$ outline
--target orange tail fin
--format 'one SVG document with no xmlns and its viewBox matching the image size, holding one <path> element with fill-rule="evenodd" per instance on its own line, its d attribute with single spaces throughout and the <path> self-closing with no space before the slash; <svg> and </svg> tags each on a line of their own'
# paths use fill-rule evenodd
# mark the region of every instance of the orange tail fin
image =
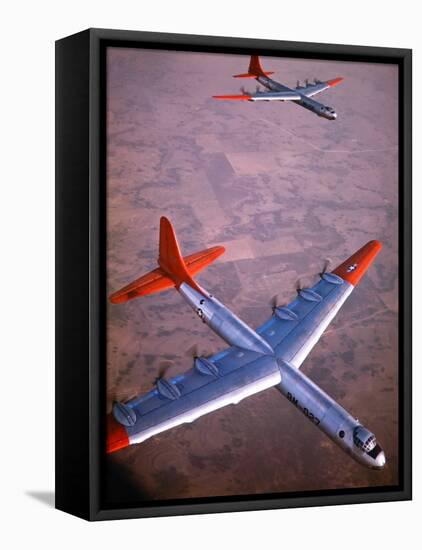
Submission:
<svg viewBox="0 0 422 550">
<path fill-rule="evenodd" d="M 158 263 L 161 269 L 165 272 L 167 276 L 173 280 L 177 288 L 184 282 L 188 284 L 200 292 L 202 292 L 200 288 L 191 277 L 180 251 L 174 229 L 169 220 L 165 217 L 161 217 L 160 222 L 159 254 Z"/>
<path fill-rule="evenodd" d="M 159 267 L 135 280 L 112 294 L 109 299 L 113 304 L 124 303 L 132 299 L 166 290 L 174 287 L 178 288 L 184 281 L 200 292 L 203 292 L 192 277 L 201 271 L 226 251 L 223 246 L 217 246 L 183 257 L 173 227 L 167 218 L 161 217 L 160 222 L 159 254 L 158 261 Z"/>
<path fill-rule="evenodd" d="M 259 76 L 269 76 L 275 73 L 272 71 L 264 71 L 260 61 L 259 56 L 255 55 L 252 55 L 250 61 L 249 67 L 248 69 L 248 73 L 239 74 L 234 76 L 234 78 L 256 78 Z"/>
</svg>

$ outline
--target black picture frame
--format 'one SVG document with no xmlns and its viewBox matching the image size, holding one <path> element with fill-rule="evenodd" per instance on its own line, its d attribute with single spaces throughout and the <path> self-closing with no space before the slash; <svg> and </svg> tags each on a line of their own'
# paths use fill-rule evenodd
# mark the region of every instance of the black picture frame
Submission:
<svg viewBox="0 0 422 550">
<path fill-rule="evenodd" d="M 411 50 L 374 47 L 307 43 L 266 40 L 97 29 L 89 29 L 56 42 L 56 508 L 88 520 L 99 520 L 343 504 L 406 500 L 411 499 L 412 472 L 411 357 L 411 264 L 412 56 Z M 399 332 L 400 356 L 399 392 L 400 456 L 400 482 L 398 486 L 359 490 L 321 491 L 310 494 L 282 494 L 247 497 L 213 498 L 158 502 L 133 507 L 109 508 L 104 506 L 102 486 L 104 429 L 105 325 L 106 290 L 105 285 L 105 51 L 108 46 L 119 46 L 203 52 L 270 55 L 297 58 L 324 59 L 398 64 L 399 70 L 399 207 L 400 241 L 399 281 L 400 317 Z"/>
</svg>

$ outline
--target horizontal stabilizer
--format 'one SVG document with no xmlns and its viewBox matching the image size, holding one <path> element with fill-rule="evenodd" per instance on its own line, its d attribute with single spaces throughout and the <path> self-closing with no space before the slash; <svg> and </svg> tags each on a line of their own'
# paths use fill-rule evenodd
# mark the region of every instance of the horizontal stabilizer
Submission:
<svg viewBox="0 0 422 550">
<path fill-rule="evenodd" d="M 256 78 L 259 76 L 269 76 L 275 73 L 273 72 L 275 71 L 262 71 L 262 72 L 258 74 L 252 73 L 245 73 L 241 74 L 233 75 L 233 78 Z"/>
<path fill-rule="evenodd" d="M 165 274 L 160 268 L 158 268 L 140 277 L 112 294 L 109 299 L 114 304 L 124 303 L 132 299 L 142 296 L 147 295 L 166 290 L 175 286 L 173 281 L 168 277 Z"/>
<path fill-rule="evenodd" d="M 191 276 L 193 276 L 197 274 L 214 261 L 225 252 L 225 248 L 222 246 L 215 246 L 192 254 L 183 258 L 186 265 Z"/>
<path fill-rule="evenodd" d="M 173 227 L 167 218 L 162 217 L 160 221 L 160 249 L 158 261 L 159 267 L 140 277 L 112 294 L 109 298 L 112 303 L 117 304 L 124 303 L 135 298 L 160 292 L 174 287 L 178 288 L 182 282 L 186 282 L 201 293 L 202 291 L 192 277 L 201 271 L 225 252 L 225 248 L 221 246 L 216 246 L 182 257 Z"/>
</svg>

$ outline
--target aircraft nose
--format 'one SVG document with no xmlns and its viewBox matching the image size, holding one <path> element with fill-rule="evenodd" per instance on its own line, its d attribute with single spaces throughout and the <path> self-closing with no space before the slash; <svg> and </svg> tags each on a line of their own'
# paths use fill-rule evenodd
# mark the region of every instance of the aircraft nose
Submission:
<svg viewBox="0 0 422 550">
<path fill-rule="evenodd" d="M 376 463 L 376 467 L 380 469 L 384 468 L 384 467 L 386 463 L 386 457 L 384 451 L 382 450 L 377 456 L 375 461 Z"/>
</svg>

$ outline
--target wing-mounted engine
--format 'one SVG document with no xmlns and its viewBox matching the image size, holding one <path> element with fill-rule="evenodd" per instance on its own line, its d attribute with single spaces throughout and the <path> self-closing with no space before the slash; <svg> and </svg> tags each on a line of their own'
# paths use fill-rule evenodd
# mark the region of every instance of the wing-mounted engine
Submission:
<svg viewBox="0 0 422 550">
<path fill-rule="evenodd" d="M 115 402 L 112 409 L 113 415 L 116 421 L 120 424 L 127 427 L 135 425 L 136 421 L 136 412 L 128 405 L 121 402 Z"/>
<path fill-rule="evenodd" d="M 204 357 L 197 357 L 194 362 L 195 369 L 202 375 L 218 377 L 220 373 L 218 366 Z"/>
</svg>

